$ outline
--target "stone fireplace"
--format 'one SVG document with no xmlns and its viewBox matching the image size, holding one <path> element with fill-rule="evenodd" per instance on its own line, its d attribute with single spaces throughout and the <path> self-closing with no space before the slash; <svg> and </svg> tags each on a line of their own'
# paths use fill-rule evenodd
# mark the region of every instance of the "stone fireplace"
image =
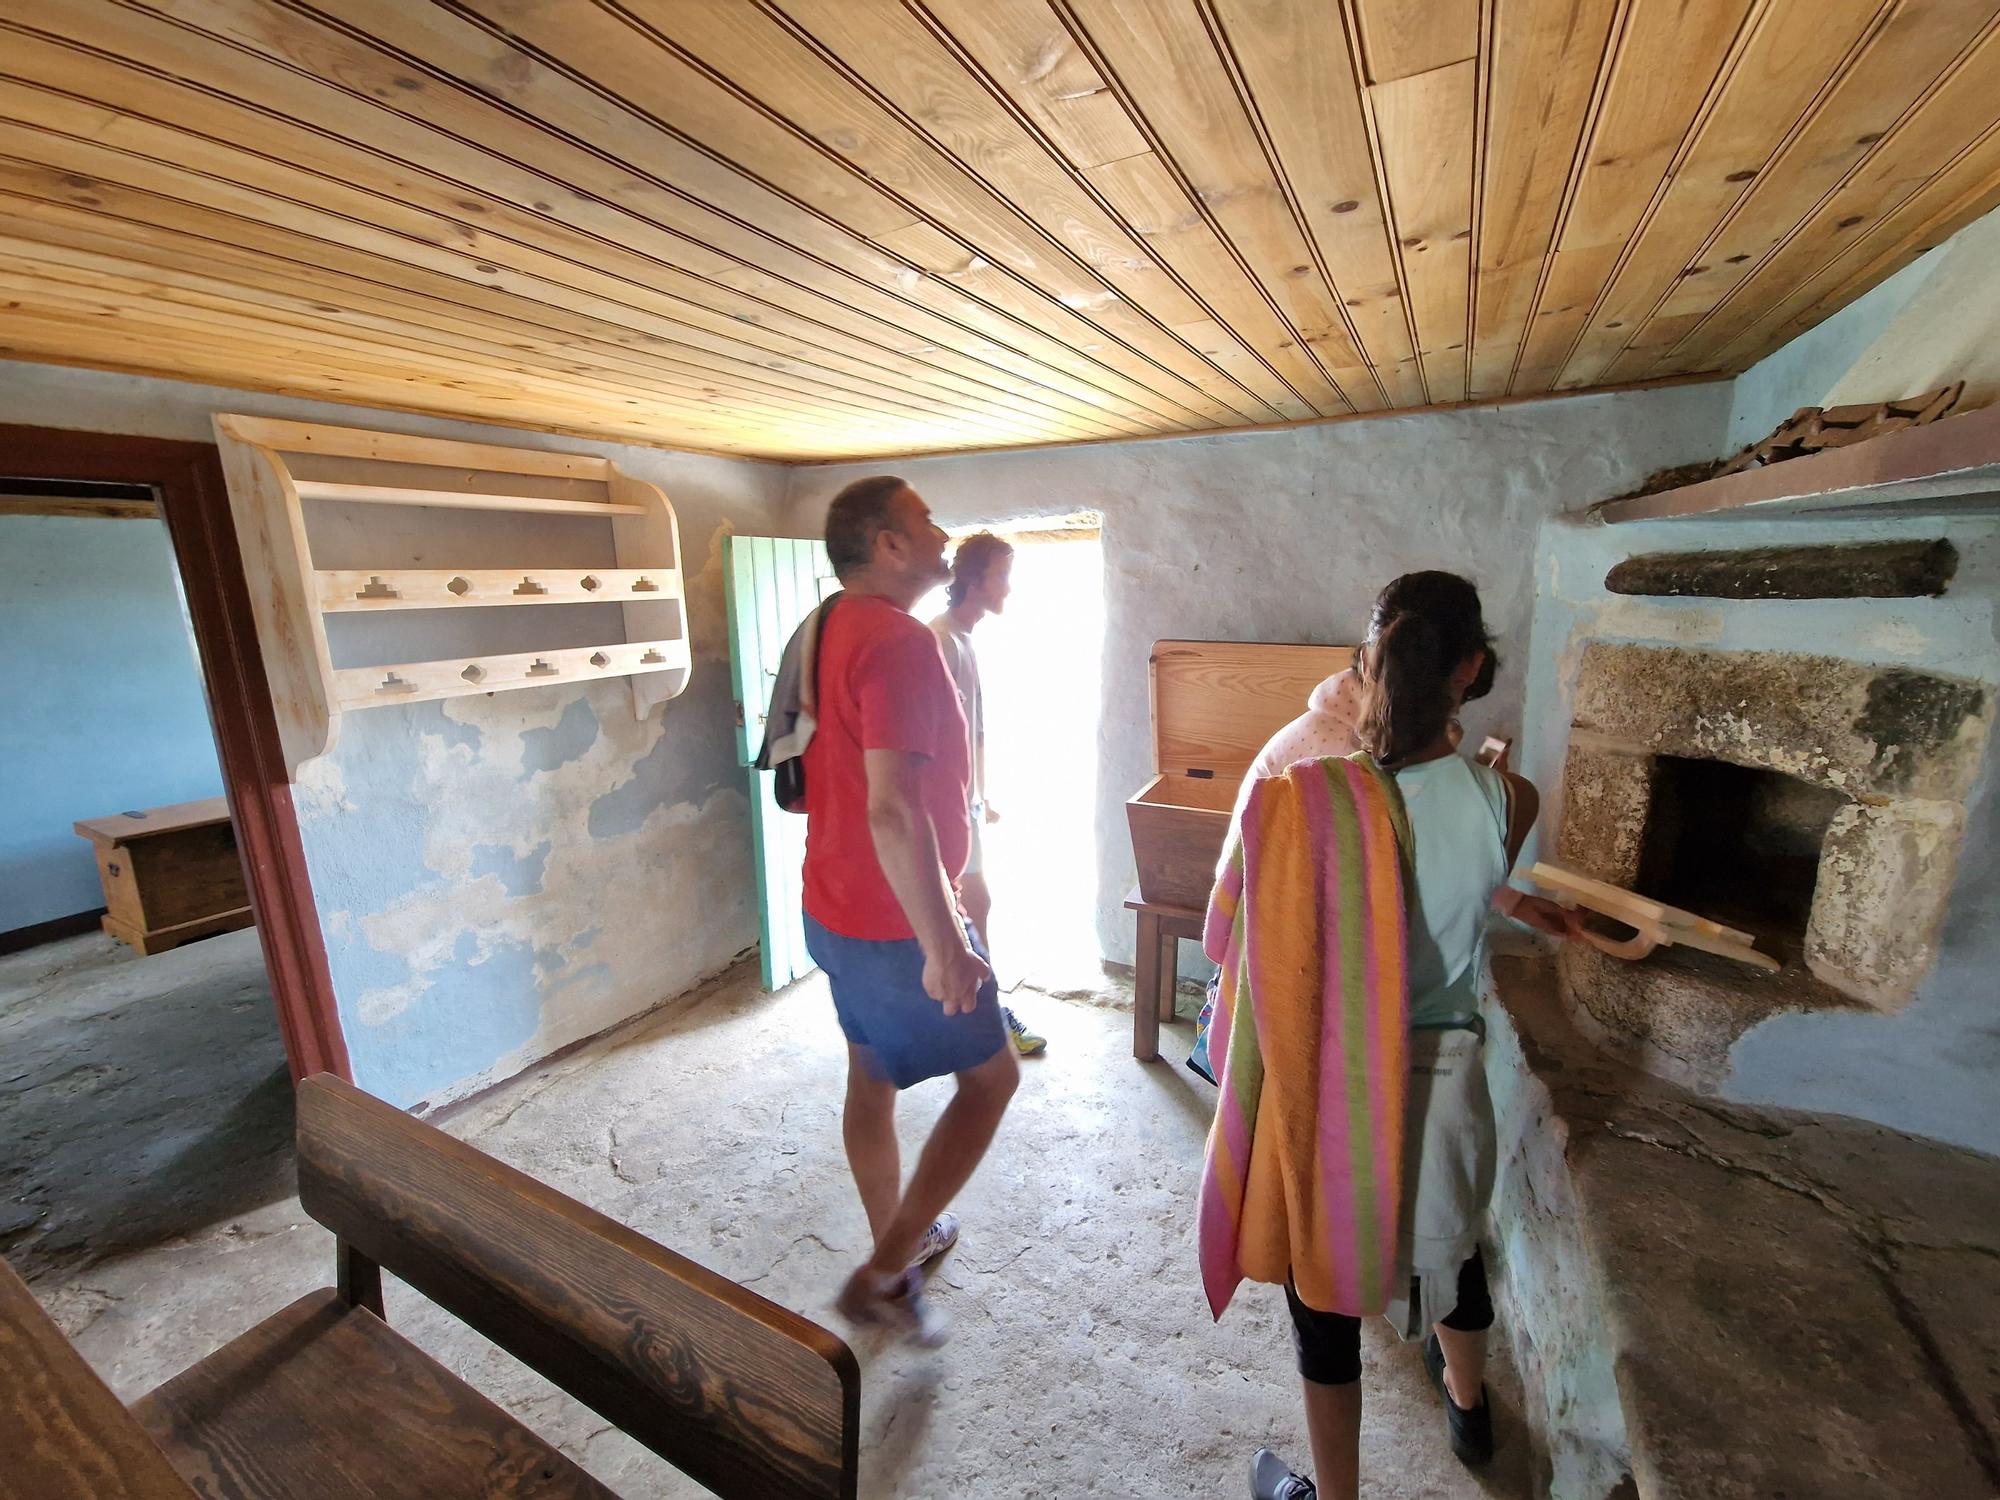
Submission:
<svg viewBox="0 0 2000 1500">
<path fill-rule="evenodd" d="M 1575 694 L 1556 859 L 1565 866 L 1744 929 L 1783 966 L 1776 974 L 1684 948 L 1663 948 L 1638 963 L 1612 959 L 1582 944 L 1565 945 L 1560 972 L 1569 1010 L 1599 1041 L 1655 1072 L 1704 1088 L 1721 1081 L 1735 1039 L 1759 1022 L 1784 1011 L 1903 1007 L 1933 963 L 1965 827 L 1966 800 L 1979 769 L 1993 710 L 1979 683 L 1916 671 L 1795 653 L 1695 650 L 1592 641 L 1584 647 Z"/>
</svg>

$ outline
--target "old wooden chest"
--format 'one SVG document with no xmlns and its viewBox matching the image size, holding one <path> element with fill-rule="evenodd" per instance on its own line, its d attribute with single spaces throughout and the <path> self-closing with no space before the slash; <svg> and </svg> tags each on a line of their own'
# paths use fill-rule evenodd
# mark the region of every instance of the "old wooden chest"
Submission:
<svg viewBox="0 0 2000 1500">
<path fill-rule="evenodd" d="M 1149 664 L 1156 776 L 1126 802 L 1142 900 L 1199 910 L 1206 906 L 1237 791 L 1247 768 L 1273 732 L 1304 712 L 1314 686 L 1351 665 L 1354 647 L 1246 642 L 1163 640 L 1156 643 Z"/>
<path fill-rule="evenodd" d="M 150 956 L 194 939 L 253 925 L 242 864 L 225 798 L 215 798 L 77 822 L 74 831 L 94 845 L 107 909 L 101 925 L 107 934 Z"/>
</svg>

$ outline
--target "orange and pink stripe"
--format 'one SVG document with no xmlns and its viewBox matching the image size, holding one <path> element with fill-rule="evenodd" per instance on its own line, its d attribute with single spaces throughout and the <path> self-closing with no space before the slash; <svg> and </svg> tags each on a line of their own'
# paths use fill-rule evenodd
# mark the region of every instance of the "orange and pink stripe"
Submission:
<svg viewBox="0 0 2000 1500">
<path fill-rule="evenodd" d="M 1219 1318 L 1242 1279 L 1293 1283 L 1307 1306 L 1357 1316 L 1381 1312 L 1391 1298 L 1396 1248 L 1408 1055 L 1405 902 L 1407 830 L 1395 781 L 1366 756 L 1298 762 L 1283 775 L 1257 782 L 1228 841 L 1205 923 L 1204 948 L 1222 971 L 1208 1046 L 1221 1089 L 1202 1179 L 1198 1224 L 1202 1277 L 1212 1311 Z"/>
</svg>

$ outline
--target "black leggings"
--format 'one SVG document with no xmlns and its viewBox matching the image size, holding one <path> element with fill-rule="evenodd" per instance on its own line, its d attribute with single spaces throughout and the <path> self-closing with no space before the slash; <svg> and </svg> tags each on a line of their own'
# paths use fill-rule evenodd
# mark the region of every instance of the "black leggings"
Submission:
<svg viewBox="0 0 2000 1500">
<path fill-rule="evenodd" d="M 1299 1372 L 1304 1379 L 1317 1384 L 1340 1385 L 1356 1382 L 1361 1376 L 1360 1336 L 1361 1322 L 1357 1317 L 1313 1310 L 1301 1302 L 1289 1278 L 1286 1286 Z M 1492 1326 L 1494 1315 L 1482 1255 L 1478 1249 L 1459 1269 L 1456 1308 L 1441 1322 L 1444 1327 L 1466 1332 L 1480 1332 Z M 1418 1291 L 1413 1281 L 1411 1296 L 1414 1300 Z"/>
</svg>

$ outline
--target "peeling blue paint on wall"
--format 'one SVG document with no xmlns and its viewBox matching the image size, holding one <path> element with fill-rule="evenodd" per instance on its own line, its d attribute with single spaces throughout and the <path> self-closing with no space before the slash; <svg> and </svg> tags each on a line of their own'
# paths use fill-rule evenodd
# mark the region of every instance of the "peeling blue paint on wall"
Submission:
<svg viewBox="0 0 2000 1500">
<path fill-rule="evenodd" d="M 367 1080 L 370 1090 L 403 1107 L 414 1106 L 463 1079 L 467 1057 L 500 1058 L 530 1042 L 541 1021 L 542 995 L 533 970 L 533 948 L 525 942 L 504 938 L 485 947 L 484 953 L 467 952 L 463 964 L 438 970 L 424 992 L 423 999 L 382 1024 L 367 1029 Z"/>
<path fill-rule="evenodd" d="M 475 878 L 491 875 L 497 877 L 509 896 L 526 896 L 542 890 L 546 863 L 553 845 L 545 839 L 524 855 L 517 855 L 510 846 L 491 844 L 474 845 L 472 849 L 471 873 Z"/>
<path fill-rule="evenodd" d="M 590 803 L 587 822 L 588 835 L 594 840 L 615 838 L 636 832 L 647 817 L 660 803 L 659 777 L 664 767 L 665 752 L 662 746 L 656 746 L 633 767 L 631 776 Z"/>
<path fill-rule="evenodd" d="M 539 773 L 552 771 L 583 756 L 598 738 L 599 722 L 588 701 L 580 697 L 566 707 L 553 729 L 529 729 L 522 734 L 522 780 L 527 781 Z"/>
</svg>

